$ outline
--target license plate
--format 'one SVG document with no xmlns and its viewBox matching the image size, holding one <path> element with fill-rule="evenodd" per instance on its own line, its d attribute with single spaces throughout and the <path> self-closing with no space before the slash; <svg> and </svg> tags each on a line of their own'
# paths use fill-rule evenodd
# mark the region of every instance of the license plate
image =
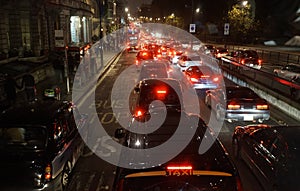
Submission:
<svg viewBox="0 0 300 191">
<path fill-rule="evenodd" d="M 245 115 L 244 117 L 244 121 L 253 121 L 253 115 Z"/>
</svg>

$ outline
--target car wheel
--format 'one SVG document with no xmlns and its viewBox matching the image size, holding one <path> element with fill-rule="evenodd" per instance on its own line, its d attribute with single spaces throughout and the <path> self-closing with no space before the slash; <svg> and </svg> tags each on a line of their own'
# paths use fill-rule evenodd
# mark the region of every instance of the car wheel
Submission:
<svg viewBox="0 0 300 191">
<path fill-rule="evenodd" d="M 62 173 L 62 177 L 61 182 L 63 190 L 65 190 L 69 183 L 72 169 L 72 163 L 69 161 L 67 161 L 63 169 Z"/>
<path fill-rule="evenodd" d="M 238 141 L 238 139 L 234 137 L 232 140 L 232 145 L 233 155 L 236 159 L 240 159 L 240 147 Z"/>
</svg>

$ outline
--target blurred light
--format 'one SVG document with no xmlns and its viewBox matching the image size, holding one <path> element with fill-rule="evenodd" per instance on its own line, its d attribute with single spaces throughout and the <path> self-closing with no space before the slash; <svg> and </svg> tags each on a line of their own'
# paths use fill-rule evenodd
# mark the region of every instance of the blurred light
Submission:
<svg viewBox="0 0 300 191">
<path fill-rule="evenodd" d="M 242 5 L 245 6 L 248 4 L 248 1 L 242 1 Z"/>
<path fill-rule="evenodd" d="M 200 12 L 200 8 L 197 8 L 196 11 L 196 13 L 199 13 Z"/>
</svg>

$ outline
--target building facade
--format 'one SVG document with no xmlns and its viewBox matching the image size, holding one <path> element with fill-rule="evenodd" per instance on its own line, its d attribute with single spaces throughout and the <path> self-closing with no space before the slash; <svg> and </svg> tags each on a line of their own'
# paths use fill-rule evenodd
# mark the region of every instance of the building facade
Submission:
<svg viewBox="0 0 300 191">
<path fill-rule="evenodd" d="M 0 0 L 2 6 L 0 8 L 2 14 L 0 16 L 0 46 L 1 60 L 12 57 L 40 56 L 46 54 L 47 52 L 55 50 L 56 47 L 63 47 L 66 45 L 79 45 L 91 42 L 92 35 L 98 35 L 99 31 L 96 31 L 93 22 L 98 22 L 96 13 L 100 12 L 99 11 L 96 0 L 18 0 L 6 1 Z"/>
</svg>

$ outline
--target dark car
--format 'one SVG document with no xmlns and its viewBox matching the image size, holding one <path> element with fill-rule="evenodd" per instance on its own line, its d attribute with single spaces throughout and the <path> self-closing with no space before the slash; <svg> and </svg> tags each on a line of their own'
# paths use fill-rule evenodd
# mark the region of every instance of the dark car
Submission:
<svg viewBox="0 0 300 191">
<path fill-rule="evenodd" d="M 219 76 L 213 72 L 213 70 L 208 66 L 189 66 L 184 73 L 190 83 L 194 89 L 199 90 L 203 90 L 214 89 L 218 87 L 220 82 L 220 76 Z"/>
<path fill-rule="evenodd" d="M 215 58 L 220 59 L 224 56 L 227 55 L 229 54 L 227 53 L 229 53 L 227 48 L 221 47 L 216 47 L 213 53 Z"/>
<path fill-rule="evenodd" d="M 143 60 L 153 60 L 155 59 L 155 55 L 153 51 L 147 50 L 141 50 L 137 53 L 136 58 L 136 62 L 134 63 L 138 66 L 140 65 Z"/>
<path fill-rule="evenodd" d="M 25 105 L 8 110 L 1 114 L 0 119 L 0 190 L 20 190 L 24 191 L 41 190 L 50 190 L 48 191 L 64 190 L 67 186 L 69 182 L 71 173 L 73 168 L 81 154 L 85 144 L 79 133 L 85 127 L 86 121 L 86 116 L 80 115 L 77 111 L 75 106 L 70 102 L 65 102 L 54 100 L 47 100 L 37 102 L 29 105 Z M 76 127 L 74 116 L 80 121 Z"/>
<path fill-rule="evenodd" d="M 253 68 L 258 69 L 260 69 L 262 65 L 262 61 L 259 56 L 256 50 L 237 50 L 232 52 L 231 53 L 231 54 L 222 57 L 221 59 L 226 62 L 228 62 L 234 65 L 242 65 Z"/>
<path fill-rule="evenodd" d="M 228 122 L 239 121 L 255 121 L 262 122 L 265 120 L 269 120 L 270 116 L 269 105 L 267 101 L 261 97 L 248 87 L 234 86 L 226 86 L 225 93 L 223 89 L 219 88 L 213 90 L 209 90 L 206 92 L 205 103 L 210 108 L 215 111 L 217 120 L 227 120 Z"/>
<path fill-rule="evenodd" d="M 149 78 L 168 78 L 169 76 L 169 74 L 168 74 L 170 66 L 168 65 L 170 65 L 168 61 L 156 60 L 157 61 L 151 60 L 146 60 L 141 63 L 141 67 L 140 72 L 138 79 L 138 81 Z"/>
<path fill-rule="evenodd" d="M 140 50 L 140 46 L 136 43 L 128 43 L 126 48 L 127 52 L 131 53 L 132 51 L 132 53 L 137 52 Z"/>
<path fill-rule="evenodd" d="M 142 118 L 149 115 L 150 112 L 160 108 L 163 106 L 154 104 L 153 101 L 158 100 L 162 101 L 168 109 L 176 110 L 180 111 L 182 109 L 181 106 L 180 100 L 182 97 L 182 89 L 181 85 L 179 81 L 174 79 L 166 78 L 157 79 L 153 78 L 148 78 L 150 79 L 145 79 L 139 82 L 131 96 L 130 100 L 131 110 L 132 114 L 137 117 Z"/>
<path fill-rule="evenodd" d="M 238 172 L 221 143 L 217 139 L 215 142 L 211 134 L 205 134 L 207 127 L 205 123 L 198 117 L 181 113 L 186 121 L 194 120 L 191 118 L 196 118 L 198 122 L 195 126 L 186 125 L 188 129 L 195 128 L 195 133 L 186 147 L 173 158 L 162 164 L 148 168 L 142 161 L 140 163 L 132 161 L 132 168 L 126 168 L 118 167 L 117 169 L 112 191 L 135 191 L 146 190 L 144 191 L 165 190 L 183 191 L 192 190 L 220 190 L 241 191 L 242 188 Z M 180 121 L 180 117 L 173 113 L 167 116 L 163 124 L 154 132 L 146 135 L 142 134 L 132 133 L 129 129 L 135 128 L 134 121 L 130 124 L 128 131 L 115 135 L 119 138 L 125 138 L 121 143 L 132 149 L 154 149 L 158 146 L 170 140 Z M 202 140 L 207 141 L 214 141 L 212 145 L 206 153 L 200 154 L 198 150 Z M 158 151 L 157 154 L 162 158 L 167 156 L 167 152 L 174 152 L 171 150 L 166 151 Z M 145 155 L 145 161 L 154 162 L 154 157 Z M 129 159 L 133 157 L 123 152 L 122 160 Z M 174 149 L 178 148 L 179 142 L 173 142 Z M 139 150 L 137 150 L 137 155 Z"/>
<path fill-rule="evenodd" d="M 300 166 L 299 162 L 300 158 L 300 126 L 281 126 L 259 125 L 240 126 L 236 126 L 233 136 L 233 146 L 235 155 L 238 159 L 242 159 L 251 168 L 249 168 L 257 178 L 266 191 L 291 191 L 300 190 L 300 186 L 299 182 L 300 178 Z"/>
</svg>

